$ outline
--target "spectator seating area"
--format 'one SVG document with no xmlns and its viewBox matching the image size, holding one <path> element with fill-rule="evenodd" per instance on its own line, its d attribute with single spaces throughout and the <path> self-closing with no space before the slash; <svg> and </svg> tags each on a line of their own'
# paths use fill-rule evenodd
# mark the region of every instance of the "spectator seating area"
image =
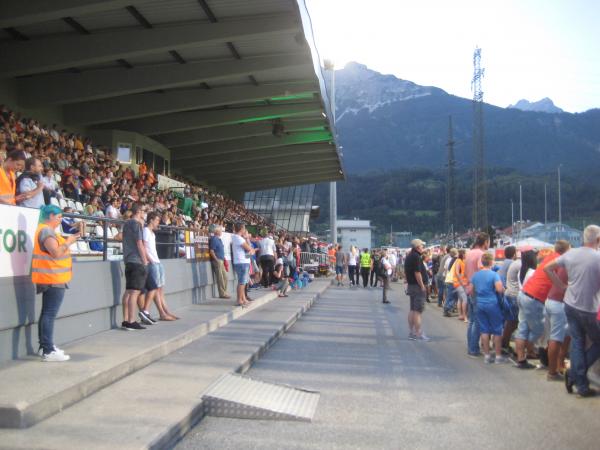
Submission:
<svg viewBox="0 0 600 450">
<path fill-rule="evenodd" d="M 111 149 L 95 146 L 90 140 L 78 134 L 58 129 L 56 125 L 48 126 L 32 118 L 26 118 L 0 104 L 0 164 L 10 150 L 23 150 L 27 155 L 39 158 L 42 163 L 46 202 L 65 208 L 71 208 L 72 212 L 99 217 L 105 216 L 114 219 L 128 219 L 133 202 L 140 202 L 161 214 L 161 224 L 188 228 L 207 236 L 209 224 L 219 225 L 229 230 L 236 221 L 262 229 L 275 229 L 264 218 L 246 209 L 243 204 L 229 198 L 222 193 L 211 191 L 204 187 L 177 176 L 169 176 L 186 184 L 183 190 L 158 190 L 158 174 L 142 162 L 135 172 L 129 165 L 121 164 L 113 158 Z M 86 224 L 85 238 L 72 249 L 76 255 L 96 255 L 101 252 L 91 250 L 88 241 L 104 237 L 98 234 L 102 229 L 97 222 L 91 221 Z M 111 227 L 109 238 L 117 236 Z M 118 252 L 119 244 L 109 246 L 114 250 Z"/>
</svg>

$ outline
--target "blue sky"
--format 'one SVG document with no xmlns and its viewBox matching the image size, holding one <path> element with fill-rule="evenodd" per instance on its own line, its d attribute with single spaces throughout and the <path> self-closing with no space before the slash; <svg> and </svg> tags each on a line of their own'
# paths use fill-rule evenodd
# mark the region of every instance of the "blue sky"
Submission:
<svg viewBox="0 0 600 450">
<path fill-rule="evenodd" d="M 483 86 L 485 102 L 504 107 L 524 97 L 532 102 L 548 96 L 560 107 L 569 112 L 579 112 L 600 106 L 600 0 L 454 0 L 450 1 L 434 0 L 306 0 L 312 20 L 318 48 L 322 57 L 333 59 L 339 68 L 349 61 L 360 62 L 379 72 L 392 74 L 419 84 L 437 86 L 452 94 L 471 98 L 470 81 L 472 74 L 472 54 L 476 45 L 482 47 L 482 63 L 486 70 Z"/>
</svg>

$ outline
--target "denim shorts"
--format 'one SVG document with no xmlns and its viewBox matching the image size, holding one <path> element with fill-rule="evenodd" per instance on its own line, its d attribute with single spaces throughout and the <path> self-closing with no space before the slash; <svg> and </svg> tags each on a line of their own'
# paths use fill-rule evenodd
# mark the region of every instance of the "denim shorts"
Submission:
<svg viewBox="0 0 600 450">
<path fill-rule="evenodd" d="M 238 280 L 238 285 L 246 285 L 249 281 L 249 263 L 242 263 L 240 264 L 233 264 L 233 268 L 235 273 Z"/>
<path fill-rule="evenodd" d="M 568 331 L 568 326 L 563 302 L 550 299 L 545 301 L 545 316 L 549 323 L 549 327 L 550 333 L 549 340 L 560 342 L 564 342 L 565 337 Z"/>
<path fill-rule="evenodd" d="M 164 269 L 161 263 L 150 263 L 148 266 L 148 276 L 146 282 L 146 289 L 150 291 L 165 286 L 165 276 Z"/>
<path fill-rule="evenodd" d="M 340 275 L 344 274 L 344 267 L 342 266 L 337 266 L 337 264 L 335 268 L 336 274 L 336 275 Z"/>
<path fill-rule="evenodd" d="M 505 296 L 505 298 L 510 307 L 507 315 L 508 316 L 504 318 L 509 321 L 516 322 L 518 321 L 519 313 L 519 308 L 518 304 L 517 299 L 516 297 L 509 296 Z"/>
<path fill-rule="evenodd" d="M 528 296 L 522 292 L 520 292 L 517 298 L 519 309 L 519 323 L 516 338 L 534 343 L 538 341 L 544 334 L 544 304 Z"/>
<path fill-rule="evenodd" d="M 477 315 L 480 327 L 480 333 L 489 334 L 499 336 L 503 334 L 504 318 L 497 302 L 482 301 L 478 302 Z"/>
</svg>

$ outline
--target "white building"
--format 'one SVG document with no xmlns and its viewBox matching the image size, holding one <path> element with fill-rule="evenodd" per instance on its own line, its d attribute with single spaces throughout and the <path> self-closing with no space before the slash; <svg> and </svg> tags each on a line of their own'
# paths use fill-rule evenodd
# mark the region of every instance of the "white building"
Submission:
<svg viewBox="0 0 600 450">
<path fill-rule="evenodd" d="M 350 246 L 355 246 L 361 249 L 364 248 L 371 248 L 371 234 L 372 228 L 370 225 L 370 221 L 366 220 L 337 220 L 338 236 L 338 241 L 346 250 L 350 248 Z"/>
</svg>

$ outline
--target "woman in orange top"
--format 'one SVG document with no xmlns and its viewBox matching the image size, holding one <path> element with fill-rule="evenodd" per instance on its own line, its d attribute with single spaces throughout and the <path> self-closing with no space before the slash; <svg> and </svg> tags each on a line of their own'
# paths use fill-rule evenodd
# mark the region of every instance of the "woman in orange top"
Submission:
<svg viewBox="0 0 600 450">
<path fill-rule="evenodd" d="M 452 267 L 453 278 L 452 278 L 454 290 L 456 292 L 457 300 L 457 307 L 459 315 L 458 319 L 468 323 L 467 314 L 467 299 L 466 288 L 468 284 L 468 281 L 465 274 L 465 265 L 464 261 L 466 253 L 466 249 L 460 249 L 458 252 L 458 257 Z"/>
<path fill-rule="evenodd" d="M 79 234 L 74 234 L 65 239 L 54 230 L 60 225 L 62 218 L 62 212 L 60 208 L 54 205 L 48 205 L 41 208 L 40 221 L 35 234 L 31 273 L 32 281 L 36 286 L 37 294 L 42 293 L 42 309 L 38 323 L 39 353 L 43 361 L 52 362 L 66 361 L 71 358 L 54 345 L 53 336 L 54 322 L 64 297 L 65 291 L 72 276 L 72 261 L 69 248 L 79 238 Z"/>
</svg>

